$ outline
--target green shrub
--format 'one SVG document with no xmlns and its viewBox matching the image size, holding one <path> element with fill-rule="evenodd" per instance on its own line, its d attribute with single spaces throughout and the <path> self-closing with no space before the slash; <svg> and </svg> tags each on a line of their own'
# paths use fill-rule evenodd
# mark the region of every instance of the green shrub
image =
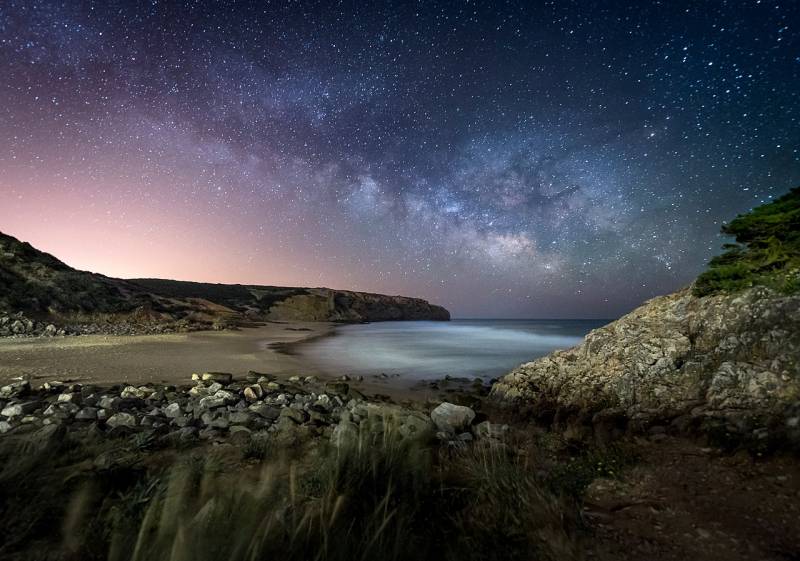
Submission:
<svg viewBox="0 0 800 561">
<path fill-rule="evenodd" d="M 736 243 L 723 246 L 726 251 L 710 261 L 708 270 L 699 276 L 694 286 L 694 295 L 703 296 L 723 291 L 735 291 L 758 285 L 767 286 L 785 294 L 797 293 L 800 289 L 800 188 L 796 188 L 774 201 L 760 206 L 745 214 L 740 215 L 722 228 L 722 233 L 734 237 Z"/>
</svg>

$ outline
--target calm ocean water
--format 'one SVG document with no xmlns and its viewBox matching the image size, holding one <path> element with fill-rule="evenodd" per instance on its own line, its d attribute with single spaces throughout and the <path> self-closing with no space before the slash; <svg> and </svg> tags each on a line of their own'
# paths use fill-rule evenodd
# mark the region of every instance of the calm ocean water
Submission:
<svg viewBox="0 0 800 561">
<path fill-rule="evenodd" d="M 440 378 L 446 375 L 490 378 L 504 374 L 518 365 L 555 350 L 575 346 L 590 330 L 605 324 L 609 320 L 454 320 L 450 322 L 383 322 L 338 327 L 334 335 L 315 340 L 297 348 L 298 353 L 325 372 L 355 375 L 385 374 L 400 374 L 406 379 L 425 379 Z"/>
</svg>

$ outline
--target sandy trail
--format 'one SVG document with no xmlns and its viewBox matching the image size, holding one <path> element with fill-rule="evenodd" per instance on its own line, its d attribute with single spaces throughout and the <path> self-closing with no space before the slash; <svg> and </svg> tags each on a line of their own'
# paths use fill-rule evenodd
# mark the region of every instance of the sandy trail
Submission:
<svg viewBox="0 0 800 561">
<path fill-rule="evenodd" d="M 292 343 L 326 334 L 333 329 L 333 324 L 312 322 L 276 322 L 260 327 L 234 331 L 138 336 L 92 336 L 16 339 L 0 339 L 0 383 L 20 376 L 29 377 L 33 385 L 49 380 L 69 380 L 83 383 L 110 384 L 126 383 L 130 384 L 153 383 L 189 384 L 191 373 L 214 370 L 228 372 L 240 377 L 251 370 L 283 376 L 319 374 L 316 370 L 296 356 L 278 352 L 269 346 L 275 343 Z"/>
</svg>

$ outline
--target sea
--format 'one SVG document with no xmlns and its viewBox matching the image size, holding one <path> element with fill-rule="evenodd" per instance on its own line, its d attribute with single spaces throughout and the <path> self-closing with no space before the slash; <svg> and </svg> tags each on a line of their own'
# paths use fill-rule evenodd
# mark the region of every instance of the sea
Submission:
<svg viewBox="0 0 800 561">
<path fill-rule="evenodd" d="M 446 376 L 490 379 L 507 373 L 520 364 L 545 355 L 557 349 L 565 349 L 578 344 L 589 331 L 606 324 L 611 320 L 540 320 L 456 319 L 448 322 L 421 321 L 383 322 L 341 326 L 331 335 L 309 341 L 295 350 L 300 355 L 323 372 L 365 376 L 385 374 L 402 376 L 406 380 L 424 380 L 439 379 Z"/>
</svg>

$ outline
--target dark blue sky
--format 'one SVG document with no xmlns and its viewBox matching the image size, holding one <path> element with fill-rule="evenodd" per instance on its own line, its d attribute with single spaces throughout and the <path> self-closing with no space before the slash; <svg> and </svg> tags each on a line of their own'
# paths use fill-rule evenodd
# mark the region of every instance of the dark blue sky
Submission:
<svg viewBox="0 0 800 561">
<path fill-rule="evenodd" d="M 5 2 L 0 7 L 0 229 L 44 247 L 76 266 L 122 276 L 157 276 L 224 282 L 319 285 L 422 296 L 447 306 L 457 316 L 532 317 L 609 317 L 691 281 L 723 241 L 717 234 L 721 222 L 800 184 L 800 3 L 791 1 L 685 2 L 151 2 Z"/>
</svg>

